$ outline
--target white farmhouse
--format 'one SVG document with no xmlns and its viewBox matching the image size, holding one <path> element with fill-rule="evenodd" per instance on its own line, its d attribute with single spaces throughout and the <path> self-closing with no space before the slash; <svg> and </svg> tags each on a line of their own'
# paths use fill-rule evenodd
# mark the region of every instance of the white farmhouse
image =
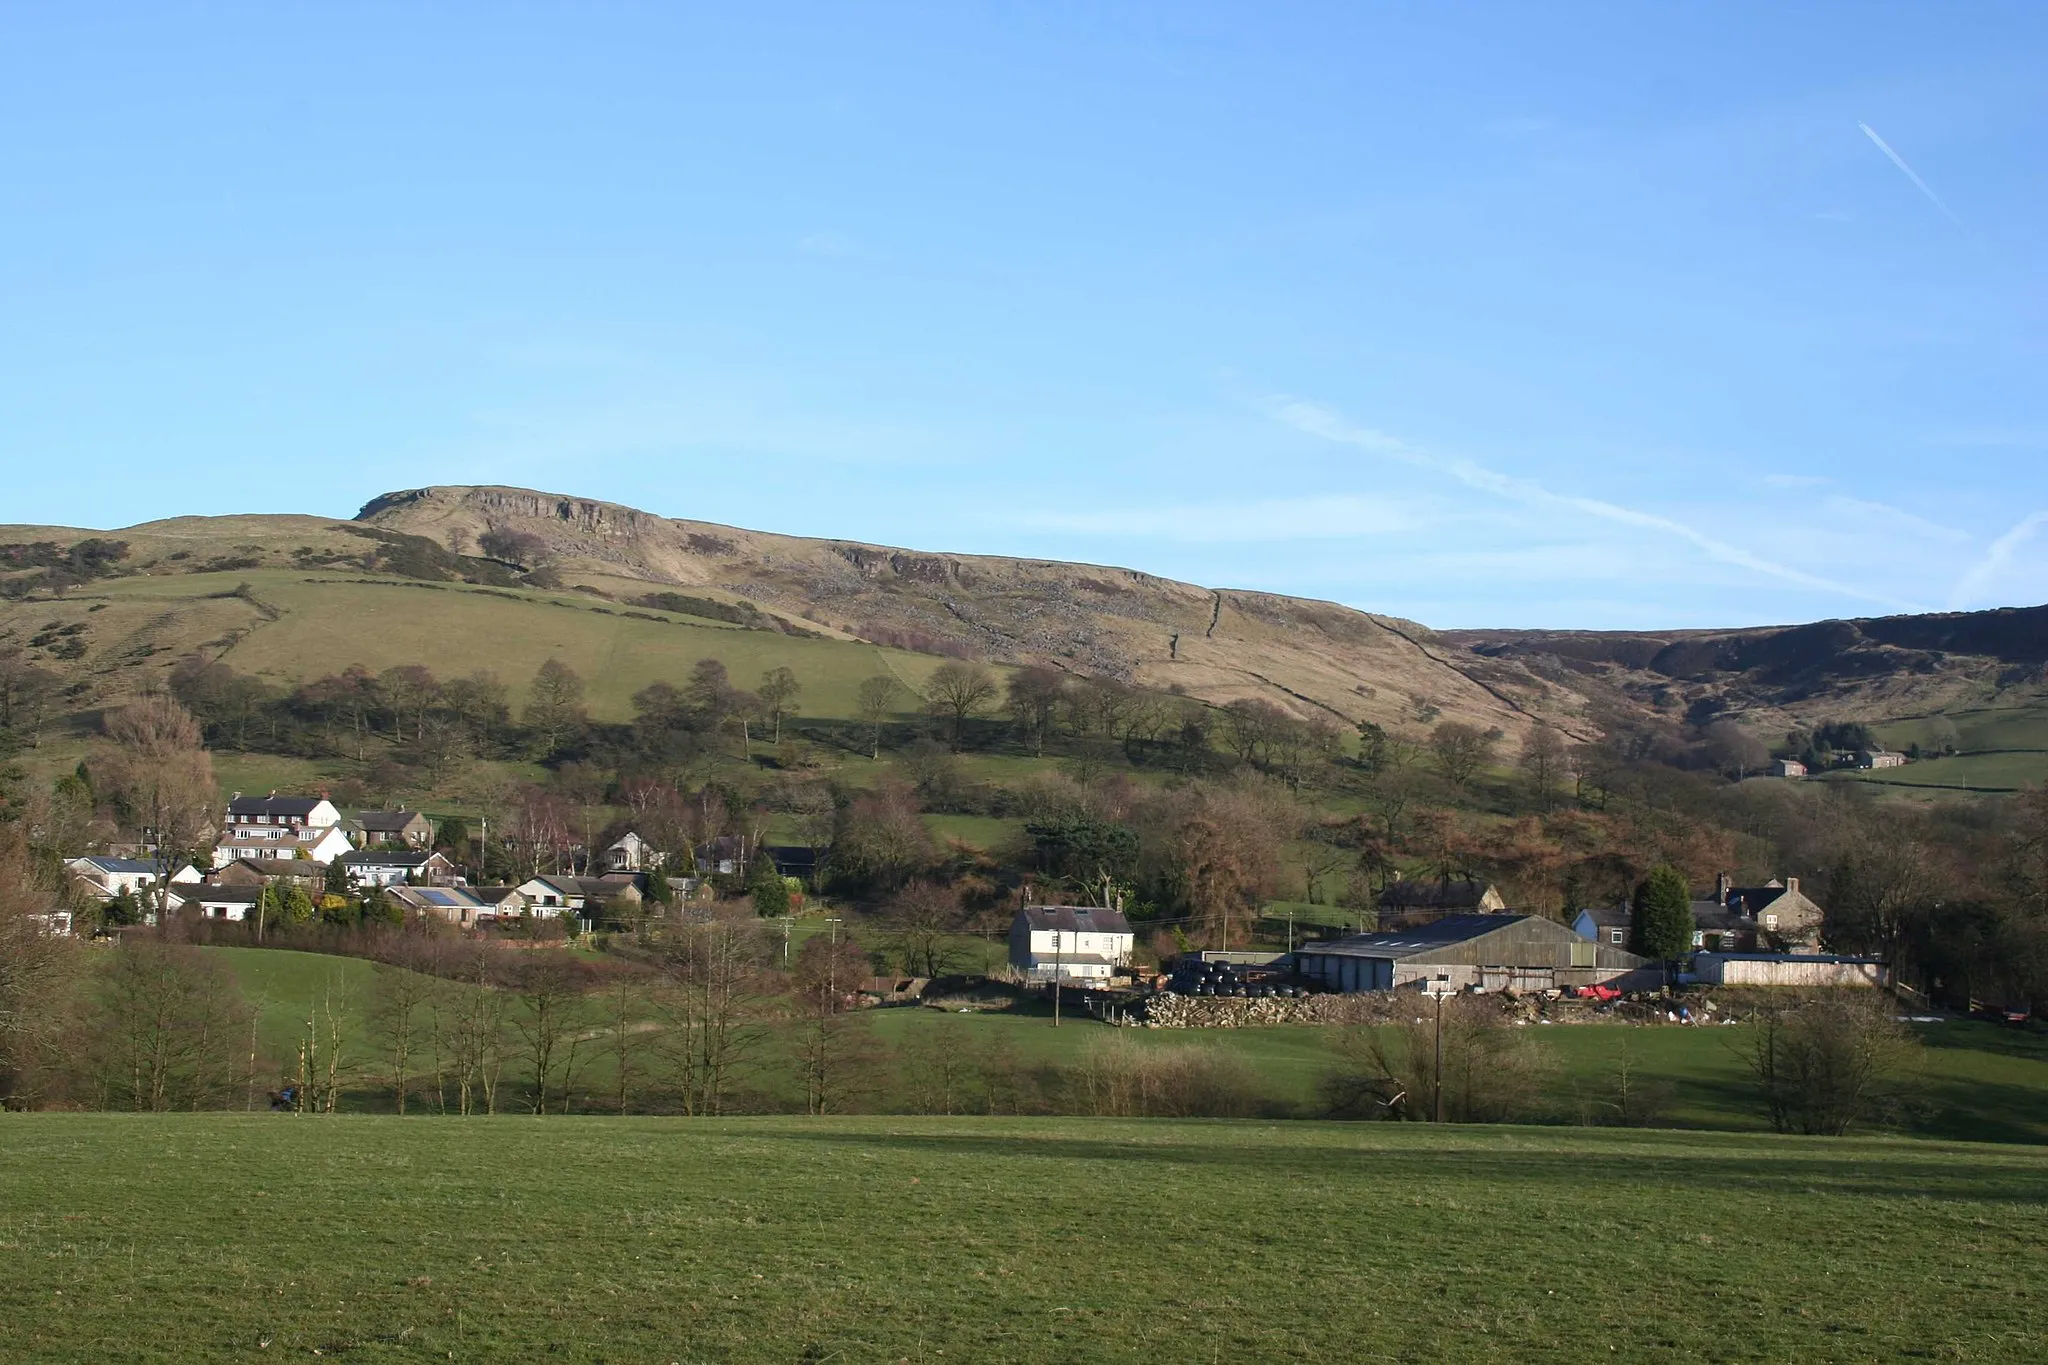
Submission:
<svg viewBox="0 0 2048 1365">
<path fill-rule="evenodd" d="M 1130 966 L 1136 936 L 1121 911 L 1102 907 L 1028 906 L 1019 911 L 1012 924 L 1009 939 L 1009 962 L 1032 982 L 1049 982 L 1055 980 L 1105 981 Z"/>
</svg>

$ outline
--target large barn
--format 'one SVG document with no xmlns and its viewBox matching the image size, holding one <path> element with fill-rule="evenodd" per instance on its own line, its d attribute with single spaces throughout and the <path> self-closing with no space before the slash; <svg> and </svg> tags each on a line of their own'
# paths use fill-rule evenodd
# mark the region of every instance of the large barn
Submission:
<svg viewBox="0 0 2048 1365">
<path fill-rule="evenodd" d="M 1307 945 L 1295 953 L 1298 974 L 1333 990 L 1348 992 L 1417 988 L 1443 977 L 1451 989 L 1530 991 L 1604 983 L 1636 988 L 1662 985 L 1661 971 L 1650 961 L 1618 948 L 1585 939 L 1559 923 L 1534 915 L 1470 914 L 1449 916 L 1412 928 L 1354 936 Z"/>
</svg>

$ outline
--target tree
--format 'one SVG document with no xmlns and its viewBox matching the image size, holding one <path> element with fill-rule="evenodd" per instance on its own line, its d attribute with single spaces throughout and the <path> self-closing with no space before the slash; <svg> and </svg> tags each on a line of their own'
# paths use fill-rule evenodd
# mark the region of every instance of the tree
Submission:
<svg viewBox="0 0 2048 1365">
<path fill-rule="evenodd" d="M 765 671 L 756 693 L 762 711 L 769 719 L 773 727 L 771 743 L 780 744 L 780 727 L 784 716 L 790 712 L 802 689 L 794 672 L 785 665 Z"/>
<path fill-rule="evenodd" d="M 1527 1119 L 1540 1111 L 1545 1084 L 1555 1064 L 1530 1031 L 1513 1027 L 1508 1017 L 1486 1000 L 1459 995 L 1442 1001 L 1440 1020 L 1434 1007 L 1397 1026 L 1363 1029 L 1340 1040 L 1338 1063 L 1321 1084 L 1325 1102 L 1333 1117 L 1428 1121 L 1436 1116 L 1440 1095 L 1443 1120 L 1452 1123 L 1499 1123 Z"/>
<path fill-rule="evenodd" d="M 1476 727 L 1458 722 L 1445 721 L 1432 730 L 1429 742 L 1439 770 L 1445 778 L 1460 788 L 1465 787 L 1492 759 L 1501 737 L 1499 731 L 1481 731 Z"/>
<path fill-rule="evenodd" d="M 1705 731 L 1706 752 L 1717 769 L 1732 780 L 1738 781 L 1749 774 L 1762 769 L 1769 760 L 1769 751 L 1763 742 L 1734 720 L 1723 719 L 1713 722 Z"/>
<path fill-rule="evenodd" d="M 1885 1119 L 1901 1098 L 1903 1080 L 1918 1054 L 1918 1044 L 1895 1017 L 1891 1003 L 1881 992 L 1838 992 L 1793 1006 L 1764 1008 L 1752 1021 L 1751 1072 L 1764 1108 L 1776 1131 L 1839 1136 L 1857 1124 Z"/>
<path fill-rule="evenodd" d="M 34 859 L 23 831 L 14 827 L 0 827 L 0 1106 L 21 1097 L 42 1060 L 54 1057 L 59 1041 L 59 1001 L 76 961 L 76 941 L 53 934 L 41 917 L 54 902 L 54 880 Z"/>
<path fill-rule="evenodd" d="M 1566 771 L 1566 747 L 1557 730 L 1550 725 L 1538 725 L 1531 730 L 1518 759 L 1518 765 L 1529 788 L 1533 804 L 1542 812 L 1548 814 L 1555 808 L 1557 795 Z"/>
<path fill-rule="evenodd" d="M 886 939 L 905 972 L 930 979 L 944 975 L 952 963 L 952 936 L 961 932 L 964 926 L 958 897 L 952 890 L 932 882 L 922 880 L 910 883 L 891 900 L 883 922 Z"/>
<path fill-rule="evenodd" d="M 1632 902 L 1632 950 L 1640 955 L 1662 961 L 1669 961 L 1684 955 L 1692 946 L 1694 930 L 1690 891 L 1684 875 L 1670 865 L 1659 865 L 1636 887 Z"/>
<path fill-rule="evenodd" d="M 720 916 L 705 923 L 687 925 L 667 936 L 663 944 L 663 985 L 654 998 L 657 1010 L 668 1026 L 661 1043 L 673 1069 L 679 1106 L 685 1114 L 715 1116 L 726 1111 L 735 1084 L 753 1066 L 768 1038 L 765 970 L 769 951 L 759 921 Z"/>
<path fill-rule="evenodd" d="M 154 890 L 155 910 L 161 916 L 168 914 L 169 874 L 178 859 L 194 850 L 208 821 L 209 809 L 216 795 L 211 759 L 201 745 L 199 728 L 191 714 L 167 695 L 145 696 L 110 713 L 104 725 L 113 749 L 94 785 L 111 794 L 126 819 L 156 850 L 159 873 Z"/>
<path fill-rule="evenodd" d="M 987 708 L 997 695 L 998 685 L 993 675 L 981 664 L 950 659 L 934 670 L 926 685 L 927 702 L 933 712 L 949 720 L 951 748 L 957 753 L 962 749 L 965 723 Z"/>
<path fill-rule="evenodd" d="M 559 951 L 528 953 L 513 975 L 513 988 L 521 1007 L 512 1013 L 512 1023 L 529 1065 L 532 1089 L 528 1104 L 536 1115 L 548 1114 L 552 1102 L 556 1112 L 565 1113 L 571 1109 L 579 1051 L 588 1022 L 587 985 L 576 963 Z M 561 1091 L 559 1102 L 552 1097 L 558 1083 Z"/>
<path fill-rule="evenodd" d="M 1010 679 L 1007 688 L 1006 707 L 1022 738 L 1031 746 L 1034 756 L 1043 756 L 1045 738 L 1066 697 L 1067 683 L 1065 675 L 1054 669 L 1039 664 L 1018 670 Z"/>
<path fill-rule="evenodd" d="M 561 750 L 568 736 L 580 730 L 588 722 L 583 708 L 584 684 L 580 676 L 559 660 L 551 657 L 539 667 L 529 689 L 528 700 L 522 717 L 525 727 L 535 735 L 541 758 L 552 757 Z"/>
<path fill-rule="evenodd" d="M 387 1065 L 397 1114 L 406 1115 L 412 1075 L 427 1047 L 430 1014 L 440 985 L 430 976 L 405 967 L 381 965 L 375 969 L 370 1022 L 373 1037 L 380 1045 Z"/>
<path fill-rule="evenodd" d="M 814 1115 L 845 1112 L 866 1087 L 874 1064 L 874 1043 L 865 1018 L 846 1009 L 847 1001 L 871 973 L 871 964 L 852 939 L 816 935 L 807 940 L 799 951 L 792 978 L 799 1019 L 796 1055 L 798 1076 L 805 1095 L 807 1112 Z"/>
<path fill-rule="evenodd" d="M 777 869 L 772 858 L 764 854 L 756 861 L 750 886 L 751 899 L 757 916 L 764 918 L 779 917 L 788 915 L 792 902 L 792 894 L 788 882 Z"/>
<path fill-rule="evenodd" d="M 883 726 L 890 716 L 897 712 L 900 697 L 907 691 L 894 676 L 879 673 L 863 680 L 856 691 L 856 713 L 862 723 L 871 727 L 871 759 L 879 759 Z"/>
<path fill-rule="evenodd" d="M 103 1107 L 151 1112 L 221 1107 L 248 1076 L 236 1070 L 245 1053 L 251 1010 L 223 963 L 198 949 L 145 937 L 126 938 L 103 966 L 86 1037 L 90 1040 L 96 1085 Z"/>
</svg>

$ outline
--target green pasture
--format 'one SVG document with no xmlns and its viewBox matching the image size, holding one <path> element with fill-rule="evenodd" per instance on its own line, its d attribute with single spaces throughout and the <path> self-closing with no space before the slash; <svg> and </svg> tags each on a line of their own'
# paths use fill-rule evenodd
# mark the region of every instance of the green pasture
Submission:
<svg viewBox="0 0 2048 1365">
<path fill-rule="evenodd" d="M 810 717 L 851 718 L 858 683 L 877 673 L 890 673 L 914 691 L 942 659 L 848 641 L 797 638 L 605 602 L 577 594 L 479 588 L 460 584 L 420 585 L 404 580 L 353 581 L 342 575 L 258 569 L 237 573 L 134 577 L 96 585 L 94 594 L 111 600 L 140 599 L 174 610 L 179 602 L 198 604 L 246 583 L 255 599 L 278 615 L 257 624 L 221 657 L 235 668 L 287 684 L 357 663 L 374 673 L 393 666 L 421 664 L 443 678 L 490 670 L 511 686 L 517 706 L 528 680 L 545 659 L 557 656 L 585 678 L 590 713 L 601 721 L 629 718 L 632 694 L 656 680 L 681 685 L 698 659 L 719 657 L 737 685 L 752 686 L 767 669 L 788 665 L 804 685 L 799 710 Z M 626 617 L 628 610 L 661 619 Z"/>
<path fill-rule="evenodd" d="M 8 1115 L 0 1157 L 0 1319 L 8 1358 L 46 1362 L 253 1360 L 323 1356 L 356 1360 L 802 1362 L 1500 1361 L 2024 1360 L 2036 1357 L 2048 1312 L 2047 1153 L 2037 1148 L 1642 1131 L 1219 1122 L 862 1118 L 663 1119 L 299 1117 L 270 1115 Z"/>
<path fill-rule="evenodd" d="M 1624 1061 L 1641 1077 L 1667 1088 L 1660 1121 L 1681 1127 L 1762 1131 L 1767 1127 L 1748 1075 L 1749 1030 L 1744 1026 L 1678 1027 L 1589 1023 L 1528 1026 L 1554 1067 L 1546 1088 L 1550 1118 L 1575 1123 L 1610 1084 Z M 1925 1136 L 2048 1144 L 2048 1035 L 1957 1020 L 1918 1029 L 1925 1047 L 1910 1087 L 1914 1102 L 1899 1120 L 1900 1130 Z M 934 1043 L 975 1057 L 999 1050 L 1056 1085 L 1056 1072 L 1079 1064 L 1087 1050 L 1114 1032 L 1077 1011 L 1071 997 L 1057 1028 L 1045 1001 L 1032 998 L 1011 1009 L 959 1014 L 928 1007 L 879 1008 L 861 1015 L 882 1046 L 868 1106 L 886 1110 L 906 1107 L 901 1071 L 907 1057 Z M 375 972 L 392 970 L 357 959 L 270 949 L 214 948 L 259 1010 L 259 1034 L 267 1056 L 289 1058 L 311 1012 L 333 999 L 343 1010 L 349 1054 L 367 1069 L 377 1055 L 368 1024 Z M 1117 1034 L 1139 1047 L 1203 1046 L 1230 1049 L 1250 1063 L 1265 1110 L 1294 1116 L 1320 1113 L 1319 1083 L 1334 1065 L 1338 1029 L 1297 1026 L 1207 1030 L 1135 1029 Z M 773 1040 L 758 1054 L 751 1085 L 774 1104 L 798 1104 L 783 1040 Z M 1004 942 L 958 934 L 949 941 L 956 971 L 992 970 L 1004 961 Z M 592 1049 L 577 1082 L 580 1108 L 608 1090 L 610 1064 L 600 1049 Z M 814 917 L 790 924 L 792 955 L 810 936 L 835 932 L 829 921 Z M 381 1082 L 366 1079 L 352 1107 L 382 1108 Z M 879 936 L 862 934 L 863 947 L 881 948 Z"/>
<path fill-rule="evenodd" d="M 1990 792 L 2010 791 L 2048 781 L 2048 751 L 2030 752 L 1963 753 L 1956 755 L 1910 763 L 1903 767 L 1879 770 L 1845 770 L 1827 775 L 1827 780 L 1847 780 L 1887 786 L 1966 790 Z"/>
</svg>

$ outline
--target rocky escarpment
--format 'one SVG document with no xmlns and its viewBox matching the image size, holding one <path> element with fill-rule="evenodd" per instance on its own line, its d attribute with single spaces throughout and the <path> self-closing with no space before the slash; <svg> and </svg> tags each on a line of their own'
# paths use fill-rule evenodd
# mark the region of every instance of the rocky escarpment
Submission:
<svg viewBox="0 0 2048 1365">
<path fill-rule="evenodd" d="M 1416 714 L 1434 714 L 1520 735 L 1542 720 L 1589 737 L 1583 697 L 1516 664 L 1434 647 L 1427 628 L 1333 604 L 1256 592 L 1216 591 L 1124 568 L 905 549 L 845 540 L 806 539 L 669 517 L 595 500 L 507 487 L 434 487 L 387 494 L 366 505 L 358 520 L 463 550 L 494 530 L 535 537 L 564 576 L 606 591 L 626 591 L 614 578 L 725 593 L 827 634 L 1008 663 L 1046 663 L 1075 673 L 1113 677 L 1222 703 L 1253 696 L 1305 717 L 1412 728 Z"/>
</svg>

